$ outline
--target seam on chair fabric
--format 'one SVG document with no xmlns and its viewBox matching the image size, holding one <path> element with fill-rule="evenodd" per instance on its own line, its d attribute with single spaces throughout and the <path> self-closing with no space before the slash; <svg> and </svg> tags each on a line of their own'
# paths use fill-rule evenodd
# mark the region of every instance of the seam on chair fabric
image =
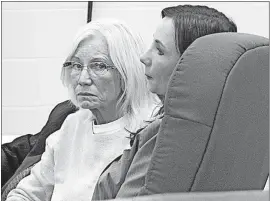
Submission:
<svg viewBox="0 0 270 201">
<path fill-rule="evenodd" d="M 177 116 L 177 117 L 173 115 L 166 114 L 166 115 L 176 119 L 180 119 L 188 121 L 202 125 L 207 127 L 212 128 L 212 126 L 206 124 L 198 121 L 187 118 L 184 118 L 180 116 Z"/>
<path fill-rule="evenodd" d="M 201 167 L 204 157 L 205 157 L 212 134 L 212 133 L 216 119 L 218 111 L 220 106 L 220 102 L 221 102 L 225 86 L 226 86 L 228 77 L 229 77 L 232 70 L 235 66 L 235 65 L 239 60 L 241 58 L 247 53 L 252 50 L 259 48 L 261 48 L 269 46 L 270 45 L 263 45 L 259 46 L 249 49 L 239 56 L 239 57 L 235 62 L 230 70 L 227 75 L 225 81 L 223 85 L 222 92 L 219 100 L 217 109 L 215 113 L 213 124 L 206 144 L 205 149 L 203 153 L 202 158 L 197 169 L 190 187 L 188 191 L 190 192 L 192 190 L 194 183 L 196 179 L 196 177 Z"/>
</svg>

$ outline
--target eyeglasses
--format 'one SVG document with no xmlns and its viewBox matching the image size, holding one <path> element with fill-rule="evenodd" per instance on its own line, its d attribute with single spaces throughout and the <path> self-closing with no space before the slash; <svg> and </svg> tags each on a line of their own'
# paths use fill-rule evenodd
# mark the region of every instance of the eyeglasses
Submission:
<svg viewBox="0 0 270 201">
<path fill-rule="evenodd" d="M 92 62 L 87 65 L 82 65 L 81 63 L 70 61 L 68 61 L 63 64 L 63 67 L 70 67 L 74 73 L 76 73 L 81 74 L 81 73 L 85 66 L 87 67 L 87 71 L 90 75 L 90 71 L 91 72 L 96 75 L 100 76 L 105 74 L 109 69 L 115 69 L 116 67 L 112 65 L 109 65 L 105 63 L 101 62 Z"/>
</svg>

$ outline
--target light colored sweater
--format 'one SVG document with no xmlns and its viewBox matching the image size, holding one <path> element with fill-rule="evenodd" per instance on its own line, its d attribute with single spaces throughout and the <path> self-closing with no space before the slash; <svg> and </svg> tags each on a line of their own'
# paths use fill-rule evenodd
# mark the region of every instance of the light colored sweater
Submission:
<svg viewBox="0 0 270 201">
<path fill-rule="evenodd" d="M 94 125 L 91 117 L 91 113 L 82 109 L 74 114 L 68 116 L 60 130 L 51 135 L 46 142 L 46 150 L 42 156 L 41 161 L 32 168 L 30 175 L 25 178 L 18 184 L 17 188 L 11 191 L 8 195 L 7 201 L 18 200 L 28 200 L 43 201 L 47 200 L 58 201 L 90 201 L 97 181 L 104 168 L 114 159 L 122 154 L 124 149 L 130 148 L 128 136 L 130 135 L 124 128 L 126 123 L 123 117 L 111 123 L 100 125 Z"/>
</svg>

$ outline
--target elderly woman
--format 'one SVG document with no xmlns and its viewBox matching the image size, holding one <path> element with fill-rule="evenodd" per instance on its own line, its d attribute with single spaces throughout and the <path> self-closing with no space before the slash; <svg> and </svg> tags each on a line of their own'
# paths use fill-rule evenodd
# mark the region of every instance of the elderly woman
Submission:
<svg viewBox="0 0 270 201">
<path fill-rule="evenodd" d="M 120 156 L 124 150 L 130 148 L 129 134 L 143 126 L 145 120 L 151 115 L 155 102 L 154 96 L 147 89 L 147 84 L 144 74 L 144 68 L 140 61 L 140 56 L 143 51 L 143 44 L 139 36 L 133 32 L 122 22 L 103 20 L 91 22 L 83 27 L 78 34 L 71 51 L 63 66 L 62 73 L 62 81 L 69 91 L 71 100 L 81 110 L 68 116 L 60 129 L 49 137 L 46 144 L 46 149 L 40 161 L 32 168 L 30 175 L 21 180 L 17 187 L 8 194 L 7 200 L 66 200 L 87 200 L 91 199 L 95 185 L 100 175 L 112 160 Z"/>
<path fill-rule="evenodd" d="M 163 102 L 167 90 L 167 86 L 172 73 L 181 56 L 191 43 L 200 37 L 210 34 L 222 32 L 236 32 L 238 27 L 222 13 L 212 8 L 201 6 L 181 5 L 179 6 L 170 7 L 162 9 L 162 19 L 153 36 L 153 42 L 151 46 L 141 58 L 141 62 L 146 66 L 145 75 L 147 78 L 151 92 L 156 93 Z M 147 187 L 143 185 L 150 179 L 145 177 L 150 163 L 162 117 L 163 117 L 163 108 L 162 106 L 154 118 L 147 127 L 136 133 L 133 145 L 131 150 L 124 152 L 122 159 L 111 164 L 106 170 L 99 181 L 94 193 L 93 199 L 105 199 L 119 197 L 132 197 L 140 195 L 147 194 Z M 174 132 L 173 127 L 171 132 Z"/>
</svg>

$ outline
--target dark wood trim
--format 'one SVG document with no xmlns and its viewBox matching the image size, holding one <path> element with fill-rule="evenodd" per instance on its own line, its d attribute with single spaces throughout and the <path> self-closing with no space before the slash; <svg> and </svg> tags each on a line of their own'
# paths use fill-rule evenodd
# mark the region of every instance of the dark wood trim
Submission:
<svg viewBox="0 0 270 201">
<path fill-rule="evenodd" d="M 88 6 L 87 19 L 87 23 L 91 21 L 92 19 L 92 15 L 93 1 L 88 1 Z"/>
</svg>

